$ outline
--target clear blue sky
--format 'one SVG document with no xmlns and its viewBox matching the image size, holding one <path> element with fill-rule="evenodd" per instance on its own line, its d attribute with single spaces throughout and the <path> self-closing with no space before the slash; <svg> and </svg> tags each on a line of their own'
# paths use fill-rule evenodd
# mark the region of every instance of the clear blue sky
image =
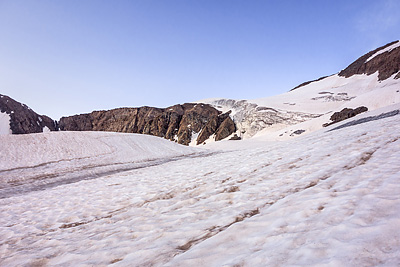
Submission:
<svg viewBox="0 0 400 267">
<path fill-rule="evenodd" d="M 26 104 L 39 113 L 58 119 L 62 116 L 126 106 L 141 106 L 145 105 L 161 107 L 213 97 L 241 99 L 259 98 L 282 93 L 305 81 L 336 73 L 360 56 L 370 50 L 400 38 L 400 0 L 331 0 L 266 0 L 262 1 L 210 0 L 110 0 L 106 1 L 74 0 L 43 1 L 39 0 L 0 0 L 0 92 Z"/>
</svg>

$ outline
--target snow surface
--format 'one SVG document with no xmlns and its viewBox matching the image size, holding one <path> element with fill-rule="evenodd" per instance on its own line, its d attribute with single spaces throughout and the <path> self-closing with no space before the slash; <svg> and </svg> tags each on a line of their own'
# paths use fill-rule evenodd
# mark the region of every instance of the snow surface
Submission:
<svg viewBox="0 0 400 267">
<path fill-rule="evenodd" d="M 279 108 L 287 110 L 319 114 L 323 114 L 332 111 L 338 111 L 345 107 L 355 108 L 361 105 L 367 106 L 371 110 L 400 102 L 400 94 L 398 93 L 400 81 L 392 77 L 380 82 L 378 80 L 378 71 L 376 73 L 368 76 L 364 74 L 360 75 L 354 75 L 348 78 L 342 77 L 335 75 L 326 78 L 320 81 L 312 83 L 289 92 L 276 96 L 252 100 L 249 101 L 260 105 L 275 108 Z"/>
<path fill-rule="evenodd" d="M 51 130 L 46 126 L 44 126 L 42 130 L 42 132 L 50 132 Z"/>
<path fill-rule="evenodd" d="M 206 150 L 180 146 L 156 137 L 129 134 L 81 132 L 57 132 L 18 136 L 2 136 L 0 142 L 1 150 L 0 233 L 0 266 L 36 266 L 49 265 L 72 266 L 92 266 L 113 264 L 117 266 L 386 266 L 400 266 L 400 114 L 331 131 L 335 127 L 348 121 L 282 142 L 272 142 L 255 138 L 242 141 L 225 141 L 212 143 Z M 400 109 L 400 104 L 366 113 L 364 117 Z M 70 183 L 49 183 L 54 178 L 72 179 Z M 95 168 L 105 168 L 97 172 L 97 176 L 92 177 Z M 22 192 L 18 187 L 28 185 Z M 349 121 L 360 120 L 358 115 Z"/>
<path fill-rule="evenodd" d="M 380 50 L 374 54 L 365 61 L 365 63 L 371 60 L 375 57 L 383 53 L 392 51 L 394 49 L 398 47 L 400 47 L 400 41 L 397 41 L 397 42 L 381 50 Z"/>
<path fill-rule="evenodd" d="M 371 75 L 354 75 L 348 78 L 333 75 L 323 79 L 306 85 L 286 93 L 280 95 L 264 98 L 249 100 L 243 100 L 237 101 L 229 99 L 206 99 L 201 101 L 212 105 L 223 112 L 233 110 L 231 116 L 238 126 L 240 131 L 243 127 L 246 131 L 245 138 L 273 133 L 275 140 L 281 140 L 297 136 L 291 134 L 297 130 L 305 130 L 305 134 L 322 128 L 323 124 L 329 122 L 332 114 L 345 108 L 356 108 L 360 106 L 365 106 L 371 111 L 393 104 L 400 103 L 400 79 L 394 79 L 395 74 L 391 77 L 383 81 L 378 81 L 378 72 Z M 276 116 L 262 116 L 258 110 L 269 110 L 273 109 L 277 111 Z"/>
<path fill-rule="evenodd" d="M 5 113 L 0 112 L 0 135 L 7 135 L 12 133 L 10 126 L 10 115 L 4 112 Z"/>
</svg>

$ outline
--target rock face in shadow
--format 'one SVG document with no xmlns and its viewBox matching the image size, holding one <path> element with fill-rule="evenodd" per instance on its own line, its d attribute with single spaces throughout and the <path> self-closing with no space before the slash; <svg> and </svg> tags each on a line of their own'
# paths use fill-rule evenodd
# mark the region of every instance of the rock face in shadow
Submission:
<svg viewBox="0 0 400 267">
<path fill-rule="evenodd" d="M 364 106 L 361 106 L 355 109 L 349 108 L 345 108 L 343 109 L 339 112 L 335 112 L 330 118 L 330 119 L 332 122 L 324 124 L 323 126 L 326 127 L 333 124 L 344 120 L 355 116 L 361 113 L 368 111 L 368 108 Z"/>
<path fill-rule="evenodd" d="M 6 113 L 10 115 L 10 128 L 13 134 L 21 134 L 38 133 L 49 130 L 52 131 L 56 131 L 57 127 L 56 122 L 47 116 L 38 114 L 24 104 L 18 102 L 7 96 L 0 94 L 0 110 L 2 113 Z"/>
<path fill-rule="evenodd" d="M 365 74 L 370 75 L 378 71 L 379 71 L 378 79 L 381 81 L 386 79 L 397 73 L 396 78 L 400 78 L 400 46 L 397 47 L 385 52 L 381 51 L 393 45 L 396 46 L 400 41 L 396 41 L 391 43 L 387 44 L 368 53 L 364 55 L 359 58 L 345 69 L 340 72 L 339 75 L 347 78 L 356 74 Z M 379 51 L 383 52 L 371 58 L 375 54 L 381 52 Z"/>
<path fill-rule="evenodd" d="M 161 137 L 186 145 L 190 143 L 194 134 L 200 133 L 197 140 L 197 144 L 200 144 L 199 139 L 200 137 L 205 140 L 214 134 L 221 140 L 233 133 L 235 129 L 234 124 L 228 114 L 224 114 L 209 105 L 203 104 L 186 103 L 182 105 L 176 105 L 166 108 L 145 107 L 133 108 L 121 108 L 104 111 L 95 111 L 88 114 L 84 114 L 61 118 L 59 122 L 60 130 L 67 131 L 104 131 L 149 134 Z M 215 127 L 206 126 L 215 123 Z"/>
</svg>

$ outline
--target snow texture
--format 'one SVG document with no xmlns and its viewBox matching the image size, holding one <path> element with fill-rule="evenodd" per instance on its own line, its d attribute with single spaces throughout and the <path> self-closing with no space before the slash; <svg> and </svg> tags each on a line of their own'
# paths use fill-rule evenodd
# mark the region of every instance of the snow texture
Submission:
<svg viewBox="0 0 400 267">
<path fill-rule="evenodd" d="M 116 266 L 392 266 L 400 265 L 400 144 L 400 115 L 378 115 L 399 110 L 399 104 L 361 115 L 376 118 L 360 124 L 329 131 L 347 121 L 284 142 L 268 142 L 255 138 L 242 141 L 225 141 L 212 143 L 208 150 L 180 146 L 160 138 L 130 134 L 53 132 L 20 136 L 2 136 L 0 142 L 1 149 L 0 252 L 0 266 L 102 266 L 112 264 Z M 67 180 L 72 177 L 90 177 L 100 168 L 99 175 L 88 179 L 78 179 L 50 186 L 52 179 Z M 19 191 L 20 186 L 34 184 L 41 180 L 43 186 Z M 356 121 L 361 118 L 357 115 L 349 121 Z"/>
<path fill-rule="evenodd" d="M 0 112 L 0 135 L 7 135 L 12 133 L 11 129 L 10 128 L 10 115 L 4 112 L 5 113 Z"/>
</svg>

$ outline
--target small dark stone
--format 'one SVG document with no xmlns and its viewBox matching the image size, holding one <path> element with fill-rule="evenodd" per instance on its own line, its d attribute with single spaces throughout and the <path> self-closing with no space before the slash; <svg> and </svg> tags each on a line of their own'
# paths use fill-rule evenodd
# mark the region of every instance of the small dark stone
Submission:
<svg viewBox="0 0 400 267">
<path fill-rule="evenodd" d="M 233 134 L 235 135 L 233 136 L 228 140 L 241 140 L 241 136 L 240 138 L 237 134 Z"/>
<path fill-rule="evenodd" d="M 294 131 L 291 135 L 290 133 L 290 136 L 299 135 L 305 132 L 306 131 L 301 129 L 299 130 Z"/>
</svg>

